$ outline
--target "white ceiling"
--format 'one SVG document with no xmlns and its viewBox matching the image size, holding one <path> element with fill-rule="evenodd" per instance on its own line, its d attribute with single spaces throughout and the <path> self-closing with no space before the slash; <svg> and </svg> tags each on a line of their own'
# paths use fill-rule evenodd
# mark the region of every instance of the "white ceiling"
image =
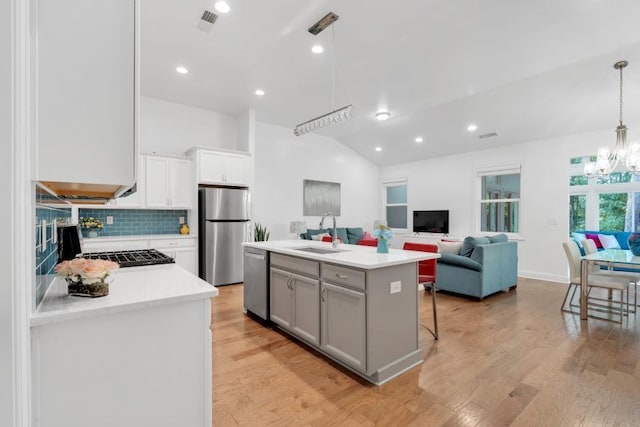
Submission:
<svg viewBox="0 0 640 427">
<path fill-rule="evenodd" d="M 349 122 L 331 127 L 317 133 L 334 137 L 380 166 L 490 147 L 611 128 L 613 144 L 618 111 L 618 75 L 611 65 L 621 58 L 631 62 L 625 73 L 625 118 L 632 137 L 640 138 L 640 2 L 636 0 L 485 0 L 481 1 L 419 0 L 392 1 L 367 0 L 228 0 L 232 12 L 221 16 L 207 33 L 196 27 L 204 9 L 213 10 L 213 0 L 155 0 L 142 2 L 142 91 L 144 95 L 232 114 L 255 108 L 257 120 L 289 127 L 331 111 L 331 28 L 313 37 L 306 29 L 331 10 L 341 17 L 334 25 L 336 74 L 335 107 L 354 104 L 354 117 Z M 376 122 L 374 113 L 383 107 L 393 114 L 387 122 Z M 326 48 L 322 55 L 311 54 L 310 47 L 319 42 Z M 175 72 L 176 65 L 185 65 L 190 73 L 184 77 Z M 476 135 L 496 131 L 499 137 L 480 140 Z M 479 126 L 475 134 L 467 133 L 466 126 L 473 122 Z M 265 89 L 266 95 L 260 98 L 254 95 L 255 88 Z M 424 138 L 422 145 L 414 142 L 416 135 Z"/>
</svg>

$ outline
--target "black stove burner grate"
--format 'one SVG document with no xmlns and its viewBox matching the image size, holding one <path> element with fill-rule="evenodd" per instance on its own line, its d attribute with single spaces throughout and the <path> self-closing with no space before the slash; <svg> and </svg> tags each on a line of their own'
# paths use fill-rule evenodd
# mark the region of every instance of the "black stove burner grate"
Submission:
<svg viewBox="0 0 640 427">
<path fill-rule="evenodd" d="M 147 249 L 143 250 L 134 250 L 107 252 L 103 252 L 87 253 L 82 255 L 83 258 L 92 259 L 100 259 L 112 261 L 118 263 L 122 267 L 146 266 L 151 265 L 166 264 L 175 263 L 174 258 L 170 257 L 159 251 L 154 249 Z"/>
</svg>

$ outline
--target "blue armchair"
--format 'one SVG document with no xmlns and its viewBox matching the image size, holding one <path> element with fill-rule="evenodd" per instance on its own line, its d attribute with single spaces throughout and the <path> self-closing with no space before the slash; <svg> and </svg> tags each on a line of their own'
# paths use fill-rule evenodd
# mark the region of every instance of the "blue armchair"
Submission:
<svg viewBox="0 0 640 427">
<path fill-rule="evenodd" d="M 437 279 L 435 284 L 437 289 L 474 297 L 480 300 L 487 296 L 503 290 L 517 287 L 517 243 L 507 241 L 506 236 L 494 239 L 495 243 L 491 242 L 489 238 L 482 237 L 478 238 L 470 237 L 466 238 L 460 254 L 443 253 L 437 262 Z"/>
</svg>

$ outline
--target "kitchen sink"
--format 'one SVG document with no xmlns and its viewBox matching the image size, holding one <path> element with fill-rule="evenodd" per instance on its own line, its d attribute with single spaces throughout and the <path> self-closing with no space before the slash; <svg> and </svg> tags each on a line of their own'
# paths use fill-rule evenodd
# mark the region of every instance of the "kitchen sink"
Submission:
<svg viewBox="0 0 640 427">
<path fill-rule="evenodd" d="M 324 248 L 314 247 L 305 247 L 301 248 L 291 248 L 293 249 L 308 252 L 320 254 L 328 254 L 333 253 L 344 252 L 347 250 L 335 249 Z"/>
</svg>

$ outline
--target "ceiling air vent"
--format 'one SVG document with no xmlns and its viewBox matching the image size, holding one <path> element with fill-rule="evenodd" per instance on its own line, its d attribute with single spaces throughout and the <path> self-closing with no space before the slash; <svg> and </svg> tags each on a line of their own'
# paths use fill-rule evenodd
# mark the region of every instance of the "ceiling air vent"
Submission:
<svg viewBox="0 0 640 427">
<path fill-rule="evenodd" d="M 205 10 L 202 15 L 201 20 L 211 24 L 214 24 L 218 18 L 218 15 L 208 10 Z"/>
<path fill-rule="evenodd" d="M 206 33 L 211 33 L 213 28 L 213 24 L 217 21 L 218 15 L 208 10 L 204 10 L 202 15 L 196 26 L 200 30 Z"/>
<path fill-rule="evenodd" d="M 478 136 L 481 139 L 489 138 L 493 137 L 497 137 L 499 135 L 495 132 L 491 132 L 491 133 L 482 134 Z"/>
</svg>

